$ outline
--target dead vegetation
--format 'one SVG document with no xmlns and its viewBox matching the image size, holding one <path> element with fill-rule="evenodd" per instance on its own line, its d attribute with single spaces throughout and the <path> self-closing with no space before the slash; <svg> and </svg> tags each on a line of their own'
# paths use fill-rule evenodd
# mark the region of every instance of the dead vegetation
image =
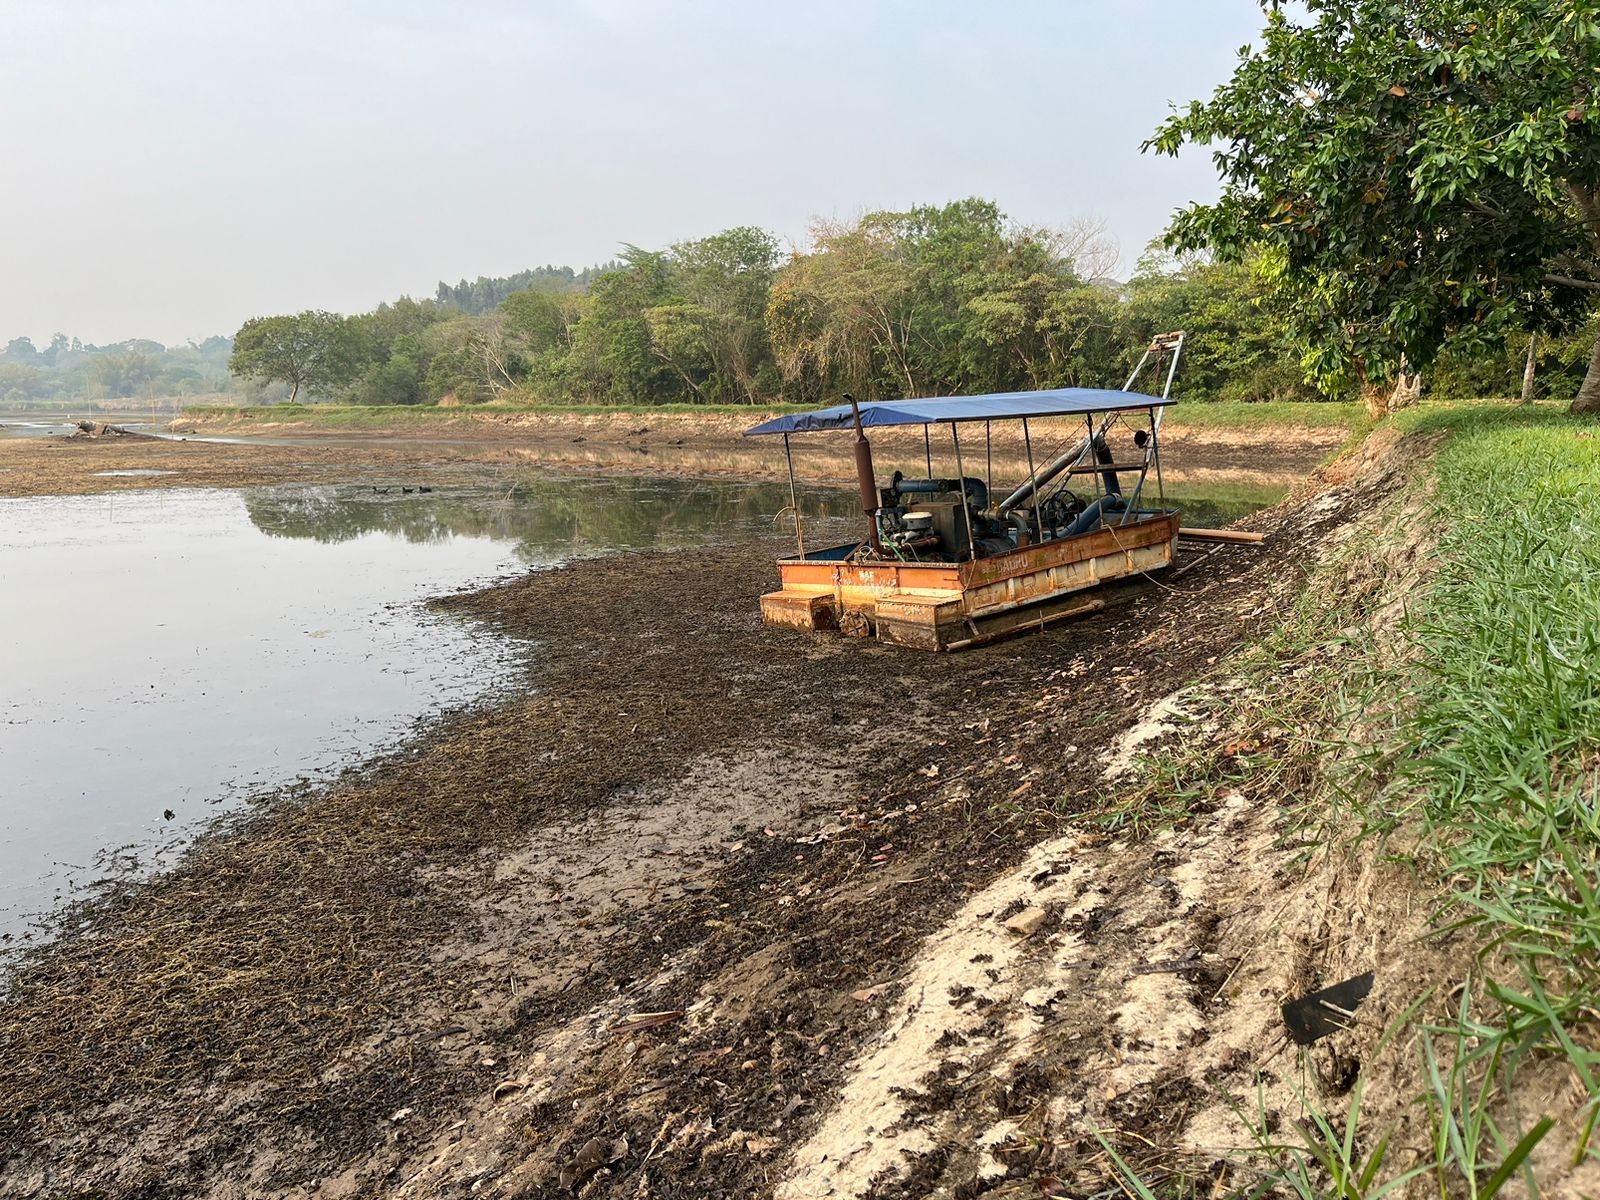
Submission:
<svg viewBox="0 0 1600 1200">
<path fill-rule="evenodd" d="M 289 483 L 411 482 L 439 485 L 530 469 L 774 480 L 787 478 L 780 450 L 739 437 L 749 418 L 734 414 L 713 421 L 671 413 L 641 425 L 641 418 L 574 413 L 545 415 L 497 424 L 474 421 L 455 426 L 372 430 L 245 427 L 235 441 L 175 440 L 143 436 L 0 438 L 0 497 L 97 493 L 169 487 L 232 487 Z M 1164 434 L 1168 485 L 1177 488 L 1280 490 L 1312 469 L 1345 439 L 1345 429 L 1289 426 L 1251 429 L 1179 428 Z M 803 479 L 848 484 L 850 465 L 835 444 L 803 437 L 796 440 L 796 466 Z M 892 431 L 882 438 L 885 470 L 900 464 L 909 471 L 925 460 L 922 440 Z M 1023 447 L 1013 439 L 996 436 L 994 469 L 1010 478 L 1025 472 Z M 1038 453 L 1069 434 L 1045 424 L 1036 432 Z M 934 448 L 936 465 L 950 459 L 949 445 Z M 241 431 L 230 427 L 212 432 L 232 437 Z"/>
</svg>

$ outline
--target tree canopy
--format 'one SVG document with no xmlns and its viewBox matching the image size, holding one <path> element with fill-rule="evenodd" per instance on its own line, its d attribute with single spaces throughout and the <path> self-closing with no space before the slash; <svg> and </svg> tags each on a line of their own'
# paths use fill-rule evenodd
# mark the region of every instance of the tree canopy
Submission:
<svg viewBox="0 0 1600 1200">
<path fill-rule="evenodd" d="M 1176 216 L 1169 242 L 1180 250 L 1208 249 L 1229 260 L 1255 254 L 1281 297 L 1307 373 L 1331 391 L 1430 365 L 1448 344 L 1462 354 L 1496 354 L 1514 329 L 1562 334 L 1583 322 L 1600 287 L 1600 116 L 1594 97 L 1600 62 L 1600 6 L 1589 0 L 1308 0 L 1293 11 L 1273 6 L 1259 48 L 1245 47 L 1233 77 L 1206 102 L 1196 102 L 1167 121 L 1148 144 L 1172 155 L 1188 144 L 1212 145 L 1224 188 L 1216 203 L 1193 205 Z M 1600 345 L 1596 345 L 1574 407 L 1600 409 Z"/>
<path fill-rule="evenodd" d="M 987 200 L 969 199 L 818 224 L 807 249 L 786 252 L 770 232 L 744 225 L 658 250 L 633 247 L 597 274 L 547 269 L 482 282 L 479 299 L 513 288 L 481 313 L 431 297 L 398 299 L 352 316 L 313 312 L 247 321 L 235 345 L 226 337 L 169 349 L 141 339 L 97 348 L 58 333 L 42 348 L 16 337 L 0 349 L 0 403 L 16 405 L 235 391 L 250 399 L 321 399 L 364 404 L 477 403 L 495 399 L 608 404 L 829 402 L 845 391 L 878 397 L 1074 385 L 1119 386 L 1151 334 L 1178 327 L 1190 331 L 1177 391 L 1184 400 L 1314 399 L 1304 376 L 1297 315 L 1281 294 L 1282 252 L 1268 243 L 1244 243 L 1237 258 L 1151 248 L 1124 282 L 1109 277 L 1121 255 L 1096 222 L 1086 221 L 1055 229 L 1018 225 Z M 1448 338 L 1431 364 L 1428 385 L 1439 396 L 1513 395 L 1519 390 L 1530 338 L 1524 324 L 1493 331 L 1473 328 Z M 1557 394 L 1577 388 L 1595 340 L 1591 325 L 1537 339 L 1539 388 Z"/>
<path fill-rule="evenodd" d="M 347 381 L 353 353 L 351 331 L 344 318 L 330 312 L 310 310 L 298 314 L 257 318 L 246 322 L 235 335 L 229 367 L 238 376 L 283 382 L 290 386 L 289 402 L 294 404 L 302 390 L 322 391 Z"/>
</svg>

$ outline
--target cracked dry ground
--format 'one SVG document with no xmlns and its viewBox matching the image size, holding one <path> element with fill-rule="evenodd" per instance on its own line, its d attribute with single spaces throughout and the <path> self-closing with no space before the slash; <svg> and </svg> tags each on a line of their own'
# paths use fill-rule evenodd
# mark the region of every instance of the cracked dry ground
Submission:
<svg viewBox="0 0 1600 1200">
<path fill-rule="evenodd" d="M 1258 517 L 1264 548 L 1223 550 L 1096 618 L 949 658 L 762 630 L 753 600 L 772 578 L 771 547 L 594 559 L 442 603 L 534 641 L 526 689 L 494 706 L 444 719 L 414 744 L 318 792 L 269 799 L 249 823 L 205 841 L 177 871 L 115 894 L 22 965 L 0 1012 L 0 1194 L 23 1196 L 722 1196 L 977 1193 L 1012 1178 L 1060 1178 L 1087 1148 L 1027 1138 L 982 1162 L 928 1134 L 864 1151 L 837 1117 L 859 1100 L 904 1134 L 931 1108 L 985 1105 L 1003 1117 L 1064 1080 L 1031 1078 L 1025 1056 L 1000 1076 L 941 1063 L 930 1048 L 985 1038 L 985 982 L 1028 972 L 967 953 L 950 981 L 959 1022 L 928 1029 L 914 1089 L 888 1088 L 888 1099 L 848 1095 L 905 1021 L 891 1014 L 909 987 L 945 986 L 927 974 L 949 922 L 982 916 L 997 961 L 1018 953 L 998 919 L 1037 903 L 1130 963 L 1160 952 L 1107 901 L 1084 906 L 1090 863 L 1125 860 L 1068 824 L 1101 801 L 1106 757 L 1141 714 L 1270 624 L 1322 539 L 1395 482 L 1381 473 Z M 1158 1069 L 1123 1076 L 1118 1119 L 1155 1132 L 1181 1098 Z M 1022 997 L 1093 1028 L 1110 1017 L 1061 996 Z M 1180 879 L 1161 891 L 1173 913 L 1193 907 Z M 1160 846 L 1142 845 L 1125 861 L 1160 868 Z M 1019 865 L 1043 898 L 1012 887 Z"/>
</svg>

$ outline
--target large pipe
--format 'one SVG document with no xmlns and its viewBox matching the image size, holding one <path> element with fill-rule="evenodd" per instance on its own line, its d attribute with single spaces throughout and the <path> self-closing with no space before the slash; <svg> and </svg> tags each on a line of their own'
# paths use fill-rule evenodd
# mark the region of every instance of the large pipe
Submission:
<svg viewBox="0 0 1600 1200">
<path fill-rule="evenodd" d="M 1098 527 L 1103 517 L 1123 511 L 1124 503 L 1120 493 L 1109 493 L 1092 503 L 1070 523 L 1061 536 L 1070 537 L 1092 531 Z"/>
<path fill-rule="evenodd" d="M 1096 436 L 1094 447 L 1096 463 L 1102 465 L 1114 463 L 1114 458 L 1104 437 Z M 1101 474 L 1106 494 L 1121 495 L 1121 490 L 1116 471 L 1103 471 Z"/>
<path fill-rule="evenodd" d="M 1068 468 L 1076 464 L 1083 457 L 1088 441 L 1087 436 L 1065 453 L 1053 460 L 1022 484 L 1000 504 L 999 511 L 1005 512 L 1026 502 L 1038 491 Z"/>
<path fill-rule="evenodd" d="M 1078 441 L 1074 447 L 1048 464 L 1036 475 L 1027 480 L 1000 504 L 999 511 L 1004 513 L 1028 501 L 1038 491 L 1064 471 L 1080 462 L 1090 441 L 1087 436 Z M 1111 463 L 1114 459 L 1106 440 L 1101 434 L 1096 434 L 1093 440 L 1094 455 L 1097 464 Z M 1107 493 L 1120 494 L 1120 485 L 1116 472 L 1101 472 Z"/>
<path fill-rule="evenodd" d="M 963 480 L 952 478 L 906 479 L 897 470 L 889 487 L 898 495 L 929 495 L 964 491 L 975 508 L 981 511 L 988 506 L 988 489 L 983 480 L 975 477 L 969 477 Z"/>
<path fill-rule="evenodd" d="M 854 445 L 854 456 L 863 511 L 868 516 L 868 538 L 875 554 L 881 556 L 883 552 L 877 517 L 879 505 L 871 446 L 864 432 L 858 403 L 851 394 L 846 393 L 843 398 L 850 403 L 854 419 L 856 438 Z"/>
</svg>

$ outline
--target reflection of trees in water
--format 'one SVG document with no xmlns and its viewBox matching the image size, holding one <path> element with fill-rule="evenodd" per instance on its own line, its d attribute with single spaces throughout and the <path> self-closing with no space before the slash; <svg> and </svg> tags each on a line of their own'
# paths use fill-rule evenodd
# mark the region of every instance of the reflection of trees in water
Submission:
<svg viewBox="0 0 1600 1200">
<path fill-rule="evenodd" d="M 342 488 L 264 489 L 245 493 L 245 505 L 252 522 L 267 535 L 337 543 L 378 531 L 420 543 L 467 537 L 516 542 L 521 557 L 536 558 L 576 546 L 643 548 L 709 540 L 725 531 L 764 532 L 790 500 L 787 485 L 678 480 L 527 478 L 497 489 L 448 490 L 408 495 Z M 801 505 L 808 521 L 854 514 L 855 506 L 848 493 L 818 490 L 802 492 Z"/>
</svg>

